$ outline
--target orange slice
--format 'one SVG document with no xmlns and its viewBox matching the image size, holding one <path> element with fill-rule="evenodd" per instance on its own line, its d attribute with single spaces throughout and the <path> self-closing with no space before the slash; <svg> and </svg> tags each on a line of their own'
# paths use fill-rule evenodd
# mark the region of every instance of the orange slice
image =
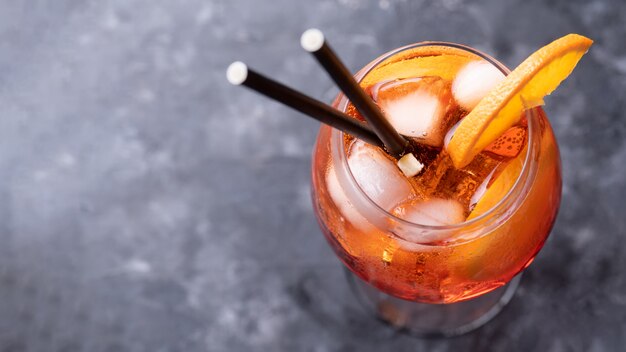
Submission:
<svg viewBox="0 0 626 352">
<path fill-rule="evenodd" d="M 552 42 L 535 52 L 524 61 L 489 93 L 479 103 L 467 116 L 462 119 L 447 148 L 449 154 L 455 166 L 461 168 L 469 164 L 476 155 L 507 130 L 518 122 L 522 115 L 523 110 L 543 104 L 543 97 L 550 94 L 572 71 L 582 56 L 587 52 L 593 41 L 586 37 L 575 34 L 569 34 Z"/>
<path fill-rule="evenodd" d="M 507 194 L 514 184 L 519 176 L 523 167 L 524 159 L 525 158 L 520 157 L 513 159 L 495 179 L 493 183 L 487 189 L 476 205 L 472 210 L 467 219 L 470 220 L 483 214 L 498 204 L 503 197 Z"/>
</svg>

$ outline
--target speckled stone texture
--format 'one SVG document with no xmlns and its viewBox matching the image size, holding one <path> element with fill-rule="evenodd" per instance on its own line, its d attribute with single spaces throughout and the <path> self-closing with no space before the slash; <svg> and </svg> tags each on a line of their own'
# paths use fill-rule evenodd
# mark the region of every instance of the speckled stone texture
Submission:
<svg viewBox="0 0 626 352">
<path fill-rule="evenodd" d="M 306 1 L 209 0 L 9 1 L 0 1 L 0 283 L 0 351 L 313 351 L 623 351 L 626 344 L 626 214 L 623 207 L 626 196 L 626 101 L 626 5 L 623 1 L 449 0 L 442 1 L 340 0 Z M 354 71 L 384 51 L 420 40 L 442 40 L 470 44 L 513 67 L 534 50 L 563 34 L 577 31 L 597 41 L 570 79 L 548 100 L 546 107 L 561 145 L 564 170 L 563 204 L 552 236 L 525 276 L 513 302 L 496 319 L 478 331 L 450 340 L 421 340 L 395 333 L 363 314 L 353 302 L 340 265 L 317 228 L 309 198 L 310 156 L 318 124 L 249 91 L 227 85 L 223 71 L 232 60 L 243 59 L 259 70 L 327 102 L 337 93 L 329 78 L 299 46 L 299 33 L 311 26 L 323 29 L 342 58 Z"/>
</svg>

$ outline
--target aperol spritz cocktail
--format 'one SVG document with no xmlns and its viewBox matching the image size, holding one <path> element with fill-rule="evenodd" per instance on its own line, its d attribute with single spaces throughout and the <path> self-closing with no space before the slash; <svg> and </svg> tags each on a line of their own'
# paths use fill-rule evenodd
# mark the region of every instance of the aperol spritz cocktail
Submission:
<svg viewBox="0 0 626 352">
<path fill-rule="evenodd" d="M 480 99 L 510 72 L 494 59 L 471 48 L 454 44 L 430 42 L 412 45 L 387 53 L 363 68 L 356 77 L 399 133 L 411 139 L 421 170 L 416 176 L 408 177 L 401 172 L 394 160 L 382 150 L 326 126 L 321 127 L 314 152 L 312 179 L 315 211 L 327 240 L 346 267 L 364 281 L 386 294 L 406 300 L 431 304 L 446 304 L 468 300 L 503 286 L 530 264 L 546 240 L 556 217 L 561 195 L 561 170 L 558 147 L 549 122 L 540 106 L 525 110 L 519 120 L 463 167 L 455 168 L 446 148 L 458 124 L 476 105 Z M 363 118 L 341 93 L 333 105 L 357 119 Z"/>
</svg>

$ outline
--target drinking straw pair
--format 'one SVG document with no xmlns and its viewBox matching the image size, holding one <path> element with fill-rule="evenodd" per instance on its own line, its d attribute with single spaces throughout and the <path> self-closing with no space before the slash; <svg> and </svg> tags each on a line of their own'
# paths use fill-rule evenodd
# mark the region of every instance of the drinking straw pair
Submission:
<svg viewBox="0 0 626 352">
<path fill-rule="evenodd" d="M 405 153 L 409 144 L 407 140 L 398 133 L 388 121 L 374 102 L 359 85 L 350 72 L 330 47 L 326 41 L 322 32 L 317 29 L 309 29 L 301 35 L 301 46 L 313 55 L 365 119 L 368 124 L 363 123 L 332 107 L 256 72 L 240 61 L 233 62 L 227 69 L 227 80 L 234 85 L 243 85 L 332 127 L 339 129 L 370 144 L 384 148 L 394 157 L 399 158 Z"/>
</svg>

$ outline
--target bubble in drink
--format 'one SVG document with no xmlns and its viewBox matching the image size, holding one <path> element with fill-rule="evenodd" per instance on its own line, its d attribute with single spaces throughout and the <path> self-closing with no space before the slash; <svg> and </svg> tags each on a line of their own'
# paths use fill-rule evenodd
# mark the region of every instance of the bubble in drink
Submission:
<svg viewBox="0 0 626 352">
<path fill-rule="evenodd" d="M 485 149 L 485 153 L 487 153 L 493 157 L 503 159 L 508 159 L 516 157 L 521 151 L 526 144 L 527 134 L 527 126 L 514 126 L 508 130 Z"/>
</svg>

